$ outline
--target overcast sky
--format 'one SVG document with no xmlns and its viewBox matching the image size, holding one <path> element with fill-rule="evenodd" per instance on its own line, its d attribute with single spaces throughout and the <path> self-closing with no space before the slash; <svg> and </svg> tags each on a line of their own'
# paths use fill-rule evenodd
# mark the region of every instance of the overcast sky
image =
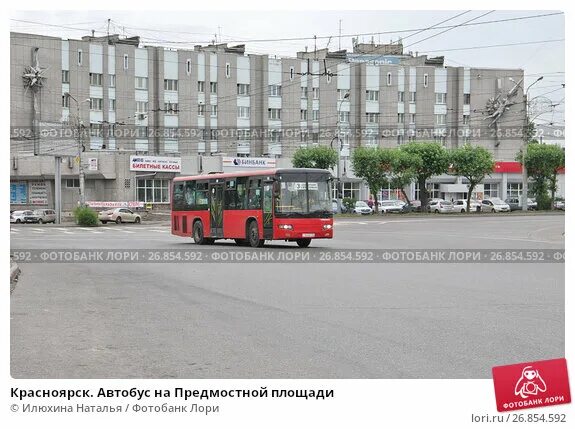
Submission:
<svg viewBox="0 0 575 429">
<path fill-rule="evenodd" d="M 106 34 L 108 17 L 112 20 L 111 32 L 125 32 L 127 36 L 140 35 L 144 43 L 187 48 L 199 43 L 206 44 L 218 36 L 218 41 L 229 42 L 257 39 L 273 39 L 305 37 L 309 40 L 288 41 L 246 42 L 246 48 L 249 53 L 264 53 L 293 58 L 298 50 L 313 50 L 314 44 L 313 36 L 334 36 L 329 42 L 330 50 L 339 48 L 338 25 L 342 19 L 342 35 L 350 35 L 341 39 L 341 48 L 351 50 L 351 35 L 375 32 L 396 32 L 373 36 L 376 43 L 385 43 L 415 33 L 397 31 L 426 28 L 458 15 L 461 11 L 275 11 L 267 12 L 245 11 L 236 12 L 226 11 L 203 12 L 185 11 L 170 12 L 152 11 L 38 11 L 12 12 L 11 30 L 70 38 L 79 38 L 94 29 L 97 36 Z M 424 41 L 419 41 L 446 29 L 432 29 L 407 38 L 403 45 L 415 44 L 406 49 L 432 56 L 445 55 L 447 65 L 458 66 L 521 68 L 525 70 L 527 86 L 541 75 L 545 78 L 531 89 L 530 96 L 543 95 L 555 103 L 563 101 L 564 65 L 565 55 L 564 42 L 555 42 L 480 49 L 445 51 L 451 49 L 491 45 L 546 41 L 565 38 L 564 15 L 455 28 Z M 471 22 L 477 22 L 552 13 L 555 11 L 496 11 Z M 488 11 L 471 11 L 447 22 L 442 25 L 456 25 L 480 16 Z M 555 109 L 554 121 L 562 121 L 564 105 L 560 104 Z M 318 39 L 317 48 L 325 48 L 329 39 Z M 370 42 L 372 36 L 359 36 L 360 41 Z M 14 20 L 34 21 L 43 25 L 20 22 Z M 551 115 L 544 115 L 545 120 L 551 120 Z"/>
</svg>

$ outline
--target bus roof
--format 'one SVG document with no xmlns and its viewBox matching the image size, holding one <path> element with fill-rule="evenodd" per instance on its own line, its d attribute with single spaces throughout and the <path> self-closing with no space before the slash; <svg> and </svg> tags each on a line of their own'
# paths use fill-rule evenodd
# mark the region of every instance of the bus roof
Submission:
<svg viewBox="0 0 575 429">
<path fill-rule="evenodd" d="M 305 172 L 318 173 L 326 173 L 330 174 L 329 170 L 310 168 L 277 168 L 273 169 L 260 170 L 248 171 L 241 171 L 225 173 L 218 173 L 189 176 L 180 176 L 174 177 L 173 181 L 198 180 L 225 178 L 230 178 L 252 176 L 257 176 L 274 175 L 280 173 L 301 173 Z"/>
</svg>

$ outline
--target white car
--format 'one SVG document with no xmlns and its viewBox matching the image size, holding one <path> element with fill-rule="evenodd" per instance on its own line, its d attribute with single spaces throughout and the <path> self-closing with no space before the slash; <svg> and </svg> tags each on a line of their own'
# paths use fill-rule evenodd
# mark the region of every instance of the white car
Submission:
<svg viewBox="0 0 575 429">
<path fill-rule="evenodd" d="M 463 213 L 467 211 L 467 200 L 465 199 L 458 199 L 453 202 L 455 212 L 459 212 Z M 477 201 L 475 200 L 470 200 L 470 212 L 477 212 L 479 207 L 482 205 Z"/>
<path fill-rule="evenodd" d="M 482 200 L 481 209 L 482 212 L 489 212 L 493 213 L 498 212 L 510 212 L 511 210 L 509 205 L 499 198 L 491 198 Z"/>
<path fill-rule="evenodd" d="M 20 211 L 15 211 L 10 214 L 10 223 L 26 223 L 28 222 L 27 217 L 29 218 L 33 215 L 33 211 L 29 210 L 22 210 Z"/>
<path fill-rule="evenodd" d="M 454 205 L 449 201 L 441 199 L 432 199 L 428 204 L 428 212 L 433 213 L 454 213 Z"/>
<path fill-rule="evenodd" d="M 381 214 L 390 213 L 401 213 L 406 203 L 400 200 L 383 200 L 378 202 L 378 208 Z"/>
<path fill-rule="evenodd" d="M 369 206 L 366 202 L 362 201 L 357 201 L 353 210 L 353 213 L 356 214 L 368 215 L 373 213 L 373 209 L 369 207 Z"/>
<path fill-rule="evenodd" d="M 118 224 L 126 222 L 141 223 L 141 218 L 139 214 L 135 213 L 130 210 L 126 208 L 116 208 L 114 209 L 106 210 L 99 212 L 98 218 L 104 225 L 108 222 L 114 222 Z"/>
</svg>

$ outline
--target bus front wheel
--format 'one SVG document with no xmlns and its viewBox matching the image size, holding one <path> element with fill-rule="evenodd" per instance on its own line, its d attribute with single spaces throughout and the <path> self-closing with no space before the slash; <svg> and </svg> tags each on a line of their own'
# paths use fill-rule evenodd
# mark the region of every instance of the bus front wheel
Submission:
<svg viewBox="0 0 575 429">
<path fill-rule="evenodd" d="M 196 221 L 193 226 L 193 239 L 195 243 L 200 245 L 207 244 L 208 244 L 208 239 L 205 238 L 204 235 L 203 225 L 201 221 Z"/>
<path fill-rule="evenodd" d="M 259 247 L 263 247 L 264 243 L 264 240 L 259 238 L 259 232 L 258 225 L 256 221 L 251 221 L 249 225 L 248 232 L 248 237 L 249 245 L 254 248 Z"/>
<path fill-rule="evenodd" d="M 301 248 L 306 248 L 310 245 L 311 241 L 311 239 L 297 239 L 296 241 L 298 246 Z"/>
</svg>

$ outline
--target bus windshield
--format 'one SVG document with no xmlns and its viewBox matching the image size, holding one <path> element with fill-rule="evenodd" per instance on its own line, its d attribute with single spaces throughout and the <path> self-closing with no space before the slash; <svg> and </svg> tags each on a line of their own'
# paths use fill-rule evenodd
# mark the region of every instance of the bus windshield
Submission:
<svg viewBox="0 0 575 429">
<path fill-rule="evenodd" d="M 332 213 L 331 188 L 330 175 L 325 173 L 286 173 L 279 176 L 279 185 L 280 191 L 275 202 L 275 211 L 276 215 L 295 216 L 306 216 L 326 215 Z"/>
</svg>

